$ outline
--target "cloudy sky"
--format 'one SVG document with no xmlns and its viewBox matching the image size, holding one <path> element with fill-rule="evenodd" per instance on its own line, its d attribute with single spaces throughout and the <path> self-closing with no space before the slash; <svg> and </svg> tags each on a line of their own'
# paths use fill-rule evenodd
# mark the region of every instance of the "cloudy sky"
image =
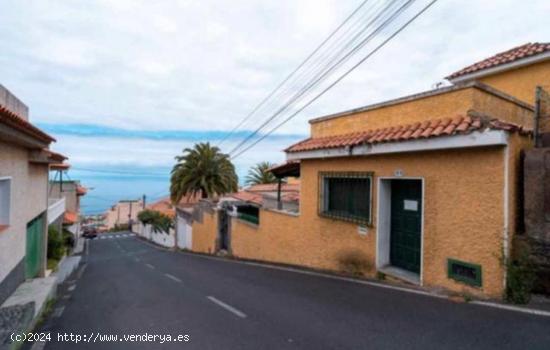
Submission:
<svg viewBox="0 0 550 350">
<path fill-rule="evenodd" d="M 12 91 L 30 107 L 31 121 L 56 136 L 58 141 L 53 148 L 68 155 L 74 168 L 115 169 L 145 169 L 153 173 L 162 172 L 173 164 L 173 156 L 194 142 L 209 140 L 216 143 L 313 50 L 362 0 L 253 0 L 149 1 L 144 0 L 40 1 L 1 0 L 0 5 L 0 83 Z M 439 0 L 433 7 L 341 83 L 265 141 L 235 161 L 242 175 L 251 164 L 260 160 L 283 161 L 282 148 L 308 135 L 307 119 L 432 88 L 443 77 L 468 64 L 500 51 L 531 41 L 550 41 L 548 17 L 550 2 L 546 0 Z M 257 116 L 222 146 L 227 151 L 257 125 L 266 114 Z"/>
</svg>

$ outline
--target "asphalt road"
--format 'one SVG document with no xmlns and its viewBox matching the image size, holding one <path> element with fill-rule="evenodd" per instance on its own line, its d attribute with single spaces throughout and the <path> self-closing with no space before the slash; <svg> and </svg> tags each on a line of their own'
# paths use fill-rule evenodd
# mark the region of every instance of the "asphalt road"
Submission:
<svg viewBox="0 0 550 350">
<path fill-rule="evenodd" d="M 40 331 L 51 333 L 52 341 L 44 343 L 47 350 L 63 349 L 291 349 L 550 349 L 550 318 L 470 304 L 458 303 L 432 297 L 316 276 L 161 250 L 130 236 L 118 236 L 114 238 L 92 240 L 83 266 L 61 287 L 52 313 Z M 188 341 L 161 342 L 159 336 L 152 342 L 119 340 L 132 335 L 147 336 L 166 335 Z M 73 341 L 61 341 L 57 334 L 72 334 Z M 100 342 L 105 335 L 117 335 L 117 341 Z M 74 343 L 78 334 L 80 342 Z"/>
</svg>

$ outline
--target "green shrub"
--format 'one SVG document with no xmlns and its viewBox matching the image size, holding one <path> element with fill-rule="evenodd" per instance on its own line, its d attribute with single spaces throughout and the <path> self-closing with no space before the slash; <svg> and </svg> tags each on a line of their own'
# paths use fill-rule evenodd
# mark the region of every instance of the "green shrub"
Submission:
<svg viewBox="0 0 550 350">
<path fill-rule="evenodd" d="M 507 272 L 506 301 L 517 304 L 526 304 L 530 301 L 532 288 L 533 288 L 535 280 L 535 271 L 533 263 L 530 261 L 528 252 L 523 251 L 518 258 L 511 260 L 507 263 Z"/>
<path fill-rule="evenodd" d="M 363 276 L 369 270 L 371 266 L 369 261 L 365 254 L 358 250 L 352 250 L 350 251 L 346 251 L 339 254 L 337 259 L 342 271 L 348 274 L 355 276 Z"/>
<path fill-rule="evenodd" d="M 150 224 L 155 232 L 160 232 L 169 233 L 169 230 L 174 227 L 174 220 L 170 217 L 164 214 L 154 210 L 147 209 L 138 213 L 138 219 L 145 225 Z"/>
<path fill-rule="evenodd" d="M 65 253 L 65 247 L 63 238 L 55 226 L 48 226 L 48 244 L 47 257 L 50 259 L 60 260 Z"/>
<path fill-rule="evenodd" d="M 65 229 L 63 231 L 63 237 L 64 245 L 68 248 L 73 248 L 75 243 L 74 236 L 71 232 Z"/>
</svg>

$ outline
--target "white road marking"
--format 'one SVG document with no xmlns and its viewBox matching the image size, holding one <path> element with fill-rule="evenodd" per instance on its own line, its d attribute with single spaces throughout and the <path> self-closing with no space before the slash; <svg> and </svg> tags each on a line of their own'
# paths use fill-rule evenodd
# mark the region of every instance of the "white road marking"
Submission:
<svg viewBox="0 0 550 350">
<path fill-rule="evenodd" d="M 152 265 L 148 263 L 144 265 L 148 266 L 147 267 L 151 269 L 155 269 L 156 268 Z"/>
<path fill-rule="evenodd" d="M 66 300 L 70 299 L 71 295 L 69 294 L 65 295 L 61 298 L 65 300 Z"/>
<path fill-rule="evenodd" d="M 140 259 L 136 257 L 135 260 L 136 262 L 140 262 Z"/>
<path fill-rule="evenodd" d="M 247 317 L 246 314 L 245 314 L 239 310 L 227 304 L 212 296 L 207 296 L 208 299 L 219 306 L 234 314 L 238 316 L 238 317 L 245 318 Z"/>
<path fill-rule="evenodd" d="M 57 318 L 62 316 L 61 315 L 63 314 L 65 307 L 63 307 L 65 306 L 59 307 L 55 309 L 52 315 L 52 316 Z"/>
<path fill-rule="evenodd" d="M 168 274 L 165 273 L 165 276 L 177 282 L 181 283 L 182 281 L 178 278 L 172 275 Z"/>
<path fill-rule="evenodd" d="M 75 287 L 76 289 L 76 285 L 72 285 L 68 287 L 67 290 L 71 292 L 74 291 Z"/>
</svg>

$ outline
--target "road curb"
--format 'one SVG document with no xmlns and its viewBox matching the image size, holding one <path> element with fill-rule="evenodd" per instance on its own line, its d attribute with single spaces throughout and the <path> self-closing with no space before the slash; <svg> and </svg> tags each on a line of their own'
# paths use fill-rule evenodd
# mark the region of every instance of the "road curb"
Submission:
<svg viewBox="0 0 550 350">
<path fill-rule="evenodd" d="M 401 286 L 386 284 L 382 282 L 358 279 L 349 277 L 334 275 L 327 273 L 291 267 L 283 266 L 260 262 L 243 260 L 232 258 L 232 259 L 186 251 L 179 250 L 178 252 L 192 256 L 219 261 L 236 263 L 265 268 L 286 271 L 325 278 L 366 285 L 420 295 L 451 301 L 450 296 L 446 295 L 438 294 L 422 289 L 417 289 Z M 543 310 L 488 301 L 474 300 L 464 304 L 472 304 L 487 307 L 545 317 L 550 317 L 550 311 Z"/>
</svg>

